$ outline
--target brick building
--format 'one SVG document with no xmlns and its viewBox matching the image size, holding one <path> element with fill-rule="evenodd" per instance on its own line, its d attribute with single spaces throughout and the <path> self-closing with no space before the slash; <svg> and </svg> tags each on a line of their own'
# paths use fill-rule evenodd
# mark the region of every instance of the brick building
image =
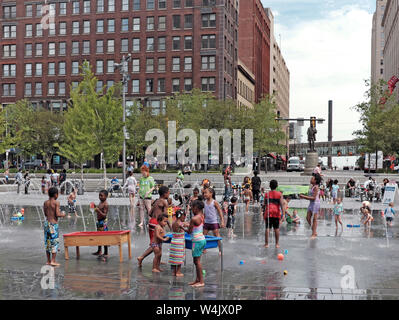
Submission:
<svg viewBox="0 0 399 320">
<path fill-rule="evenodd" d="M 264 96 L 270 93 L 270 20 L 260 0 L 248 0 L 244 1 L 240 1 L 239 8 L 239 58 L 244 64 L 255 76 L 255 102 L 257 103 Z"/>
<path fill-rule="evenodd" d="M 59 110 L 66 106 L 69 95 L 70 86 L 76 86 L 81 79 L 79 66 L 86 60 L 90 62 L 93 72 L 99 80 L 98 90 L 121 80 L 121 76 L 114 68 L 114 62 L 120 62 L 124 54 L 132 53 L 132 60 L 129 64 L 130 79 L 127 90 L 127 101 L 141 100 L 143 104 L 152 107 L 154 113 L 160 112 L 163 98 L 176 92 L 189 91 L 194 87 L 206 91 L 213 92 L 218 99 L 236 98 L 238 34 L 238 10 L 236 0 L 58 0 L 38 1 L 2 0 L 0 6 L 1 29 L 0 40 L 0 86 L 1 94 L 0 103 L 4 106 L 26 97 L 36 105 L 41 105 L 54 110 Z M 49 23 L 47 7 L 55 18 L 53 23 Z"/>
</svg>

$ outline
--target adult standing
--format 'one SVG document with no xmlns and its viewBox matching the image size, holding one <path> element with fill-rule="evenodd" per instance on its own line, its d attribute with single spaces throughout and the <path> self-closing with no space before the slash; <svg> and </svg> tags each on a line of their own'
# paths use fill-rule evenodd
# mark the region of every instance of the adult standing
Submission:
<svg viewBox="0 0 399 320">
<path fill-rule="evenodd" d="M 48 169 L 45 177 L 46 185 L 47 188 L 46 192 L 51 188 L 52 178 L 52 170 L 50 169 Z"/>
<path fill-rule="evenodd" d="M 133 174 L 134 168 L 132 161 L 127 169 L 129 175 L 130 172 L 132 172 Z"/>
<path fill-rule="evenodd" d="M 52 186 L 54 187 L 58 187 L 59 185 L 59 176 L 60 176 L 55 168 L 53 175 L 52 173 L 52 175 L 51 180 L 52 178 Z"/>
<path fill-rule="evenodd" d="M 21 193 L 20 192 L 20 186 L 22 185 L 23 181 L 22 169 L 19 169 L 15 176 L 15 183 L 17 183 L 17 194 Z"/>
<path fill-rule="evenodd" d="M 26 171 L 24 176 L 24 180 L 25 194 L 29 194 L 28 189 L 29 191 L 30 182 L 29 171 Z"/>
<path fill-rule="evenodd" d="M 147 214 L 150 214 L 151 210 L 152 198 L 152 193 L 155 188 L 155 183 L 154 179 L 150 176 L 149 171 L 149 167 L 145 165 L 144 164 L 141 168 L 141 172 L 142 176 L 139 181 L 139 185 L 140 207 L 140 215 L 141 223 L 140 221 L 139 227 L 143 227 L 144 221 L 144 208 L 148 209 L 147 210 Z"/>
<path fill-rule="evenodd" d="M 254 172 L 254 176 L 252 179 L 252 183 L 251 181 L 252 186 L 252 190 L 254 202 L 257 201 L 255 202 L 259 203 L 259 199 L 261 186 L 261 180 L 259 176 L 258 178 L 258 171 L 256 171 Z"/>
<path fill-rule="evenodd" d="M 355 193 L 355 189 L 356 183 L 353 178 L 350 178 L 350 179 L 347 183 L 346 187 L 348 191 L 349 197 L 353 197 Z"/>
<path fill-rule="evenodd" d="M 275 232 L 276 248 L 279 248 L 279 235 L 280 231 L 279 229 L 280 225 L 281 213 L 286 211 L 286 204 L 284 200 L 281 192 L 276 191 L 279 183 L 275 180 L 270 180 L 270 187 L 271 191 L 266 193 L 264 202 L 265 210 L 263 214 L 263 218 L 265 221 L 266 228 L 265 233 L 265 248 L 269 248 L 269 232 L 272 227 Z"/>
</svg>

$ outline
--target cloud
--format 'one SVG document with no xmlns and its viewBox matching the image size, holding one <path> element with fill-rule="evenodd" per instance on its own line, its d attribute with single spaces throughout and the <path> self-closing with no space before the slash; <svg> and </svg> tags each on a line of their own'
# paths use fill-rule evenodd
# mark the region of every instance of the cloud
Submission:
<svg viewBox="0 0 399 320">
<path fill-rule="evenodd" d="M 367 89 L 364 84 L 364 80 L 370 78 L 372 13 L 364 6 L 352 5 L 335 10 L 326 11 L 324 16 L 316 19 L 299 21 L 295 24 L 276 24 L 275 35 L 282 34 L 282 51 L 291 74 L 291 95 L 290 99 L 291 111 L 291 117 L 303 117 L 316 116 L 328 119 L 328 100 L 334 100 L 334 123 L 333 132 L 334 140 L 341 140 L 352 139 L 353 131 L 359 129 L 359 115 L 349 108 L 364 100 L 364 93 Z M 319 125 L 318 141 L 327 141 L 328 125 L 326 121 L 324 125 Z M 333 6 L 333 1 L 329 1 L 329 6 Z M 280 20 L 284 13 L 280 12 Z"/>
</svg>

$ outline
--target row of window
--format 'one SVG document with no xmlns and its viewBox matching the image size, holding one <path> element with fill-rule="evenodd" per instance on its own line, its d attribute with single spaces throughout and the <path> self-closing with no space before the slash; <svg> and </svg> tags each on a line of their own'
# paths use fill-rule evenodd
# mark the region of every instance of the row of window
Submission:
<svg viewBox="0 0 399 320">
<path fill-rule="evenodd" d="M 156 80 L 152 79 L 145 79 L 145 93 L 166 93 L 166 79 L 162 78 Z M 29 82 L 24 84 L 24 97 L 37 96 L 43 96 L 43 82 L 38 82 L 34 83 L 35 87 L 33 90 L 33 84 Z M 47 95 L 51 96 L 56 94 L 56 86 L 58 83 L 58 95 L 63 97 L 66 93 L 66 83 L 63 81 L 57 82 L 51 81 L 47 83 Z M 201 90 L 205 92 L 206 91 L 215 92 L 215 77 L 206 77 L 201 79 Z M 16 95 L 16 84 L 10 83 L 12 84 L 7 83 L 2 85 L 3 92 L 3 96 L 7 97 Z M 172 92 L 176 93 L 181 91 L 181 79 L 175 77 L 172 81 L 171 86 Z M 131 93 L 136 94 L 140 93 L 140 79 L 133 79 L 131 82 Z M 184 78 L 183 86 L 183 90 L 187 92 L 191 91 L 193 89 L 192 78 Z M 96 86 L 97 92 L 102 92 L 104 88 L 104 84 L 102 80 L 98 80 Z M 114 85 L 114 81 L 109 79 L 106 83 L 107 89 Z M 71 86 L 74 88 L 80 83 L 78 82 L 72 82 Z"/>
<path fill-rule="evenodd" d="M 154 10 L 156 5 L 158 9 L 168 9 L 167 0 L 148 0 L 144 1 L 136 0 L 117 0 L 119 1 L 111 0 L 97 0 L 93 1 L 87 0 L 80 1 L 72 0 L 71 14 L 89 14 L 92 12 L 94 1 L 96 5 L 95 11 L 98 13 L 109 12 L 115 12 L 118 7 L 122 11 L 127 11 L 131 9 L 135 11 L 141 10 L 141 3 L 146 3 L 146 10 Z M 68 11 L 68 7 L 67 4 L 71 1 L 66 2 L 59 2 L 57 11 L 57 3 L 52 3 L 48 4 L 48 8 L 40 4 L 36 4 L 35 8 L 33 4 L 25 4 L 25 17 L 33 17 L 35 9 L 35 12 L 36 17 L 41 17 L 44 13 L 48 12 L 52 15 L 67 15 Z M 172 8 L 176 9 L 184 7 L 193 7 L 194 3 L 194 0 L 170 0 Z M 8 5 L 3 7 L 3 18 L 16 18 L 16 5 Z M 202 6 L 214 6 L 217 2 L 214 0 L 202 0 Z"/>
<path fill-rule="evenodd" d="M 174 30 L 183 28 L 186 29 L 193 29 L 193 14 L 188 14 L 184 16 L 184 22 L 182 25 L 181 15 L 172 15 L 172 25 Z M 90 34 L 91 32 L 91 20 L 84 20 L 81 25 L 81 21 L 72 21 L 71 35 Z M 106 33 L 112 33 L 116 32 L 115 19 L 100 19 L 96 21 L 96 33 L 105 33 L 105 20 L 107 24 Z M 216 27 L 216 14 L 202 14 L 202 28 L 212 28 Z M 7 25 L 3 27 L 3 38 L 16 38 L 16 25 Z M 155 17 L 151 16 L 146 18 L 146 31 L 152 31 L 156 30 Z M 158 16 L 158 30 L 166 30 L 167 24 L 167 16 Z M 141 19 L 136 17 L 132 21 L 132 32 L 140 32 L 141 28 Z M 67 22 L 60 21 L 58 25 L 58 35 L 67 35 Z M 126 32 L 130 31 L 129 26 L 129 18 L 121 18 L 121 32 Z M 30 38 L 34 36 L 33 30 L 34 26 L 33 24 L 25 24 L 25 37 Z M 43 37 L 43 27 L 42 23 L 37 23 L 35 26 L 35 37 Z M 48 33 L 49 36 L 55 36 L 57 33 L 56 28 L 56 24 L 49 24 Z"/>
<path fill-rule="evenodd" d="M 146 46 L 145 48 L 147 52 L 152 52 L 156 51 L 163 52 L 167 50 L 167 37 L 158 37 L 157 39 L 153 37 L 148 37 L 146 40 Z M 174 36 L 171 40 L 171 50 L 176 51 L 193 49 L 193 41 L 192 36 L 185 36 L 184 38 L 179 36 Z M 87 54 L 91 53 L 91 40 L 85 40 L 83 41 L 72 41 L 70 45 L 70 52 L 72 55 Z M 120 39 L 120 52 L 132 52 L 137 53 L 141 51 L 141 38 L 133 38 L 130 46 L 129 39 Z M 99 54 L 115 52 L 115 39 L 109 39 L 107 40 L 96 40 L 95 45 L 95 53 Z M 201 38 L 201 49 L 216 49 L 216 35 L 203 35 Z M 17 48 L 15 44 L 8 45 L 3 45 L 2 48 L 3 58 L 9 58 L 16 57 Z M 63 56 L 67 54 L 67 42 L 58 42 L 58 55 Z M 27 42 L 25 45 L 24 57 L 33 57 L 33 44 Z M 48 42 L 48 56 L 56 56 L 56 42 Z M 43 43 L 35 43 L 35 56 L 43 56 Z M 106 52 L 105 50 L 104 45 L 106 45 Z"/>
</svg>

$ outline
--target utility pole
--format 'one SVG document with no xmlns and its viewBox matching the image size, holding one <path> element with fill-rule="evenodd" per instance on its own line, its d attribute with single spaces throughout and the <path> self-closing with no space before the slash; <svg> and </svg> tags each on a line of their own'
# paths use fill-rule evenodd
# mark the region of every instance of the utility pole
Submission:
<svg viewBox="0 0 399 320">
<path fill-rule="evenodd" d="M 131 59 L 131 53 L 126 56 L 124 55 L 120 64 L 115 63 L 114 66 L 115 69 L 119 69 L 121 74 L 122 74 L 123 96 L 123 185 L 125 184 L 126 178 L 126 141 L 129 137 L 126 128 L 126 89 L 128 82 L 130 79 L 128 68 L 128 63 Z"/>
</svg>

